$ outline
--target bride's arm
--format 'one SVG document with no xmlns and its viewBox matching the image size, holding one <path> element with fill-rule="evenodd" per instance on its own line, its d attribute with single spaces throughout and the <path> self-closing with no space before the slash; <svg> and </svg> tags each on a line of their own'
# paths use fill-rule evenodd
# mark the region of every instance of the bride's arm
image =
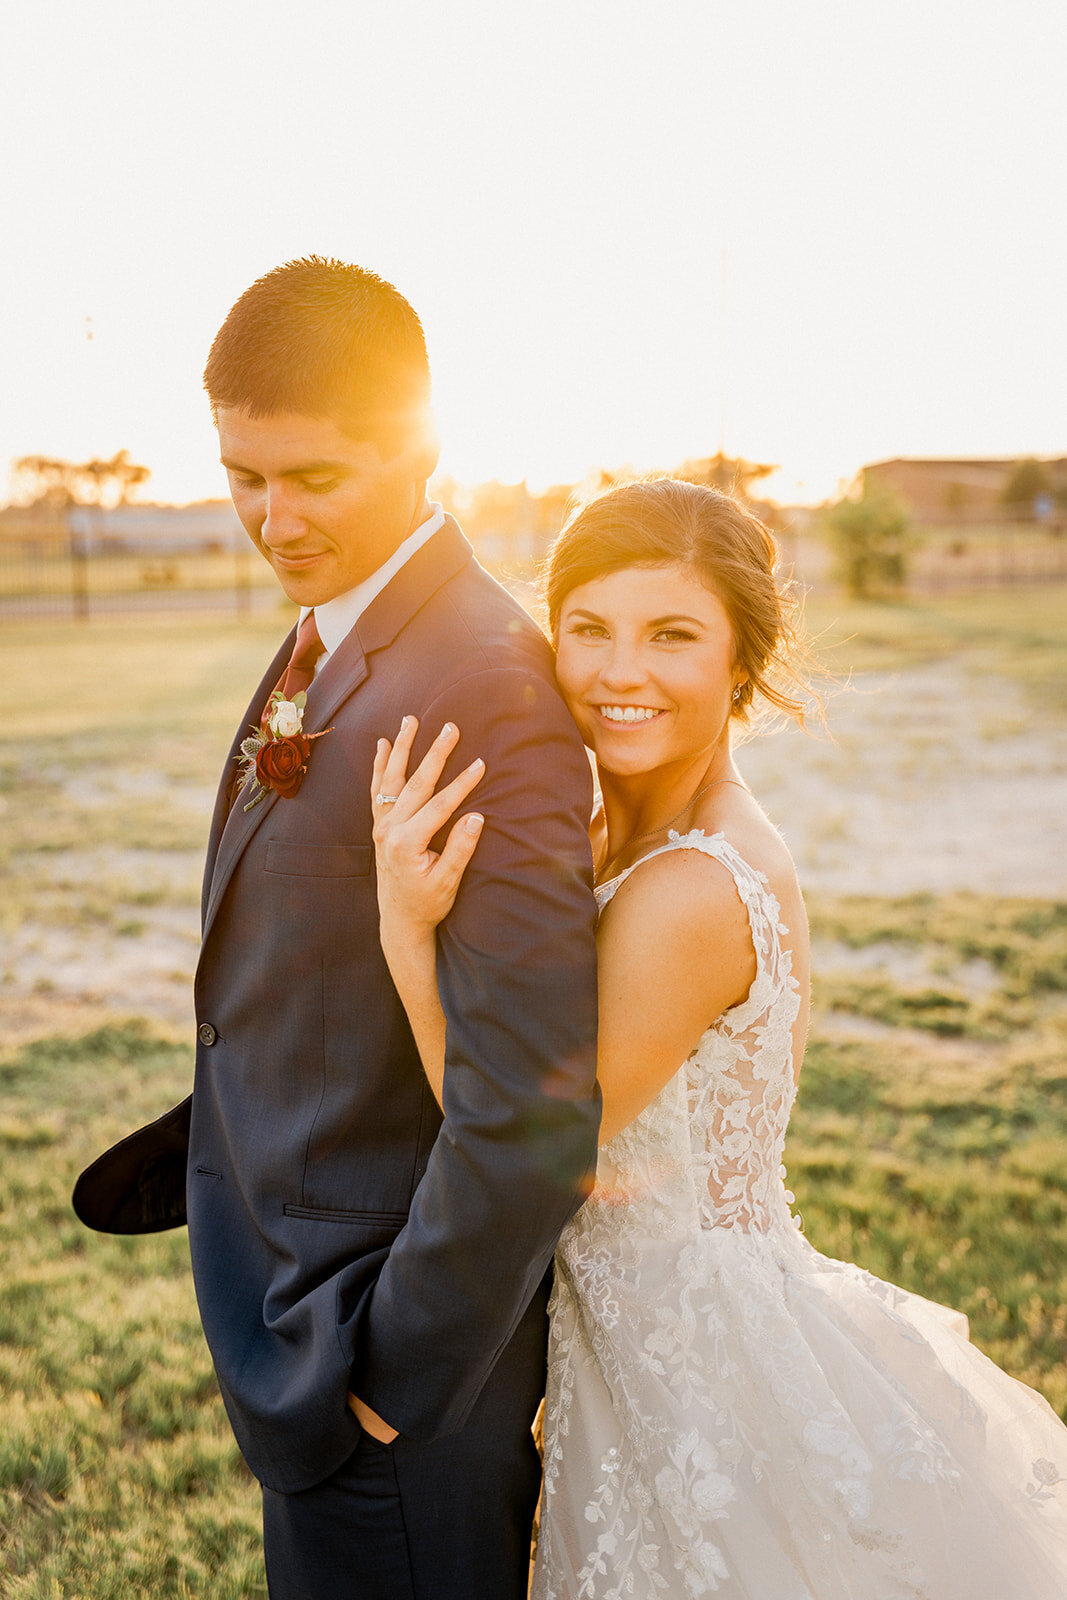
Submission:
<svg viewBox="0 0 1067 1600">
<path fill-rule="evenodd" d="M 479 758 L 437 795 L 433 791 L 460 732 L 451 724 L 446 724 L 411 779 L 406 778 L 407 763 L 417 730 L 417 719 L 406 718 L 393 746 L 385 738 L 378 742 L 371 789 L 375 818 L 374 837 L 382 951 L 408 1018 L 428 1082 L 439 1104 L 443 1104 L 446 1021 L 440 1001 L 436 973 L 436 928 L 453 904 L 462 874 L 477 844 L 484 819 L 476 813 L 463 816 L 451 828 L 445 847 L 438 855 L 429 843 L 483 776 L 484 765 Z M 380 796 L 399 796 L 395 803 L 381 802 Z"/>
<path fill-rule="evenodd" d="M 746 996 L 757 972 L 748 918 L 729 871 L 715 860 L 692 851 L 670 851 L 647 862 L 622 885 L 601 918 L 597 936 L 599 1013 L 598 1076 L 603 1096 L 601 1145 L 634 1119 L 676 1072 L 711 1022 Z M 393 747 L 380 740 L 371 793 L 400 796 L 395 805 L 374 805 L 378 818 L 374 831 L 384 951 L 435 1097 L 442 1101 L 446 1025 L 436 986 L 436 927 L 452 906 L 462 873 L 476 846 L 481 818 L 460 817 L 438 857 L 428 844 L 479 780 L 482 766 L 476 762 L 436 796 L 432 791 L 459 732 L 447 725 L 410 781 L 404 776 L 415 731 L 414 719 L 407 719 Z"/>
</svg>

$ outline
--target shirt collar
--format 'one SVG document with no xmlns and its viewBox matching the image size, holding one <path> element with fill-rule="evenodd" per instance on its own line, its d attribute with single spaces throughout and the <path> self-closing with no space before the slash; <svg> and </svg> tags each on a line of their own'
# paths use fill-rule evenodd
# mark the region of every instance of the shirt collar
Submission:
<svg viewBox="0 0 1067 1600">
<path fill-rule="evenodd" d="M 352 589 L 336 596 L 314 608 L 317 629 L 325 649 L 316 666 L 316 671 L 323 665 L 328 657 L 341 643 L 370 604 L 415 553 L 437 532 L 444 526 L 445 514 L 440 503 L 429 502 L 430 516 L 407 536 L 383 565 Z M 300 614 L 301 623 L 311 608 L 303 607 Z"/>
</svg>

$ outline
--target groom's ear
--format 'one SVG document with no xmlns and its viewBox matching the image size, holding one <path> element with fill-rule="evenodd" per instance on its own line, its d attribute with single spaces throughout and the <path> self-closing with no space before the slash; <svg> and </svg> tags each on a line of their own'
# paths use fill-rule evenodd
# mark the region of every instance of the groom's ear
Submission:
<svg viewBox="0 0 1067 1600">
<path fill-rule="evenodd" d="M 431 478 L 438 465 L 440 450 L 440 442 L 433 422 L 428 420 L 418 439 L 409 447 L 413 472 L 416 481 L 426 482 Z"/>
<path fill-rule="evenodd" d="M 432 420 L 428 419 L 417 431 L 411 433 L 396 452 L 388 453 L 378 442 L 378 448 L 383 460 L 392 464 L 414 483 L 425 486 L 437 467 L 440 451 L 439 439 Z"/>
</svg>

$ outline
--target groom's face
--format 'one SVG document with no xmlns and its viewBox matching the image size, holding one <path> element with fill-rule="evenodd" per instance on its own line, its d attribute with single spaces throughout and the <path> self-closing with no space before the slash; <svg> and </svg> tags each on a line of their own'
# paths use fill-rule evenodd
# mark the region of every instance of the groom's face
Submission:
<svg viewBox="0 0 1067 1600">
<path fill-rule="evenodd" d="M 218 409 L 220 451 L 235 508 L 249 537 L 274 569 L 286 594 L 299 605 L 316 606 L 354 587 L 381 566 L 425 516 L 425 462 L 410 448 L 386 460 L 375 443 L 351 439 L 334 420 L 286 412 L 254 418 L 240 409 Z"/>
</svg>

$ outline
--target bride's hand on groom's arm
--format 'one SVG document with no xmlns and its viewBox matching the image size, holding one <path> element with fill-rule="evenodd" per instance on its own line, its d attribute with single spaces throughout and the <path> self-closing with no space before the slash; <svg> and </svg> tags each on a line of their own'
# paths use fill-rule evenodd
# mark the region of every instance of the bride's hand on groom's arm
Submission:
<svg viewBox="0 0 1067 1600">
<path fill-rule="evenodd" d="M 406 1011 L 430 1085 L 438 1102 L 442 1103 L 446 1025 L 439 997 L 436 973 L 436 928 L 452 907 L 464 871 L 475 850 L 484 820 L 477 812 L 460 817 L 452 827 L 442 851 L 433 850 L 430 843 L 482 778 L 485 764 L 478 758 L 437 794 L 435 788 L 460 735 L 454 724 L 446 723 L 410 779 L 406 770 L 419 725 L 414 717 L 406 717 L 393 745 L 384 737 L 378 743 L 371 784 L 381 944 L 390 972 Z"/>
<path fill-rule="evenodd" d="M 484 763 L 479 757 L 437 794 L 435 789 L 445 765 L 459 738 L 459 729 L 447 722 L 410 778 L 406 769 L 418 727 L 417 718 L 405 717 L 395 743 L 379 739 L 371 784 L 375 821 L 373 835 L 383 933 L 398 931 L 417 938 L 435 929 L 452 907 L 464 870 L 475 849 L 484 819 L 475 812 L 459 818 L 451 829 L 444 849 L 438 853 L 431 848 L 431 841 L 483 777 Z"/>
</svg>

